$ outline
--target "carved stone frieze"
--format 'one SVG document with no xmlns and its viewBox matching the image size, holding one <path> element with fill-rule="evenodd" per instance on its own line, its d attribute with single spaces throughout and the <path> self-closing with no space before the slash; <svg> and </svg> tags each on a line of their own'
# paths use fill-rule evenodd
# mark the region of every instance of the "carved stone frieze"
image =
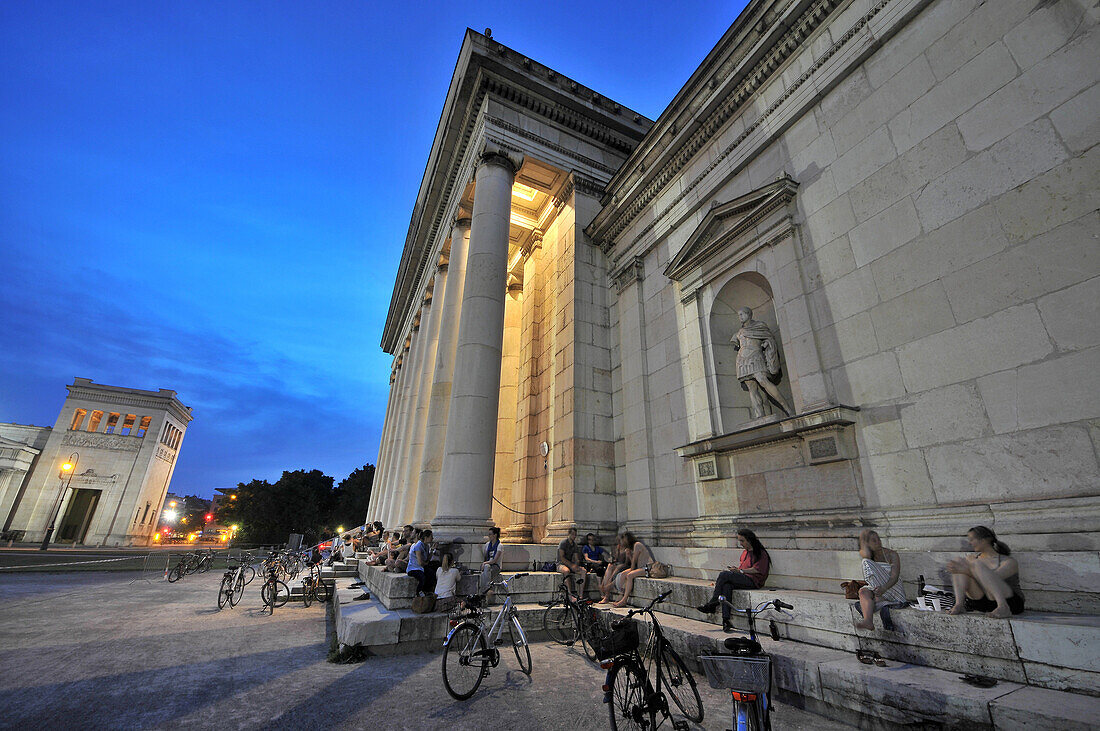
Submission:
<svg viewBox="0 0 1100 731">
<path fill-rule="evenodd" d="M 84 432 L 67 432 L 62 439 L 62 444 L 66 446 L 101 449 L 116 451 L 139 451 L 142 441 L 142 437 Z"/>
<path fill-rule="evenodd" d="M 159 445 L 158 446 L 155 453 L 155 457 L 170 464 L 174 463 L 177 454 L 163 446 Z"/>
</svg>

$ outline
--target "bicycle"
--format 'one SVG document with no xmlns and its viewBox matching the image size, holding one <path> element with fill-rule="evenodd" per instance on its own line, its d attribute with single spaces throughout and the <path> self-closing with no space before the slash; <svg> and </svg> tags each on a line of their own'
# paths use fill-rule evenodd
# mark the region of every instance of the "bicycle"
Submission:
<svg viewBox="0 0 1100 731">
<path fill-rule="evenodd" d="M 166 572 L 167 582 L 172 583 L 195 571 L 199 558 L 199 554 L 194 552 L 189 552 L 180 557 L 179 561 Z"/>
<path fill-rule="evenodd" d="M 308 608 L 314 599 L 321 603 L 326 603 L 331 596 L 328 584 L 321 579 L 319 566 L 311 565 L 309 568 L 309 574 L 302 579 L 303 593 L 303 600 L 304 606 Z"/>
<path fill-rule="evenodd" d="M 244 587 L 246 583 L 244 569 L 246 565 L 242 564 L 235 567 L 227 567 L 219 589 L 218 602 L 218 608 L 222 609 L 227 603 L 232 607 L 236 606 L 243 594 Z"/>
<path fill-rule="evenodd" d="M 264 605 L 273 614 L 275 608 L 285 605 L 289 598 L 289 590 L 286 584 L 278 579 L 278 569 L 273 565 L 269 566 L 265 566 L 266 576 L 265 584 L 261 587 L 261 599 Z"/>
<path fill-rule="evenodd" d="M 492 667 L 498 667 L 501 655 L 496 647 L 503 643 L 503 629 L 507 626 L 512 647 L 523 673 L 530 676 L 532 668 L 531 653 L 526 635 L 519 621 L 515 607 L 509 592 L 509 582 L 529 574 L 519 573 L 506 580 L 491 582 L 489 587 L 502 586 L 507 598 L 490 627 L 486 628 L 486 614 L 491 614 L 491 610 L 482 608 L 486 600 L 487 591 L 465 598 L 450 620 L 451 628 L 443 644 L 442 673 L 445 689 L 455 700 L 466 700 L 474 694 Z"/>
<path fill-rule="evenodd" d="M 658 595 L 644 608 L 630 610 L 624 617 L 613 623 L 610 635 L 596 647 L 597 654 L 603 661 L 600 666 L 608 671 L 603 686 L 612 729 L 656 729 L 659 725 L 656 716 L 672 720 L 673 729 L 688 729 L 687 722 L 672 717 L 668 701 L 669 696 L 686 718 L 697 723 L 702 722 L 704 711 L 696 682 L 690 671 L 665 637 L 652 608 L 672 594 L 671 590 Z M 649 619 L 651 628 L 645 650 L 639 652 L 640 642 L 638 627 L 632 618 L 640 613 Z"/>
<path fill-rule="evenodd" d="M 571 596 L 565 579 L 563 578 L 555 594 L 547 605 L 542 616 L 542 625 L 547 634 L 553 641 L 566 646 L 573 646 L 579 638 L 586 655 L 591 661 L 596 661 L 595 644 L 608 634 L 609 628 L 605 613 L 595 608 L 592 601 L 586 598 L 574 600 Z"/>
<path fill-rule="evenodd" d="M 712 688 L 730 689 L 733 708 L 732 717 L 735 731 L 767 731 L 771 729 L 770 719 L 772 692 L 771 656 L 763 650 L 757 638 L 755 620 L 759 614 L 769 609 L 780 611 L 795 607 L 778 599 L 762 602 L 755 608 L 749 607 L 741 609 L 735 607 L 723 597 L 719 597 L 719 601 L 738 613 L 744 614 L 748 620 L 749 638 L 727 638 L 724 643 L 725 648 L 734 654 L 698 656 Z M 773 623 L 771 632 L 773 639 L 779 640 L 778 632 Z"/>
</svg>

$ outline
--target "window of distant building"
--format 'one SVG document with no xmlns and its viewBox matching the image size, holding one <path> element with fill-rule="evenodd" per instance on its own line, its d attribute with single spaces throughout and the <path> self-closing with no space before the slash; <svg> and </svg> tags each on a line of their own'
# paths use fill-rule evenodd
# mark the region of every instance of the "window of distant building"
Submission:
<svg viewBox="0 0 1100 731">
<path fill-rule="evenodd" d="M 91 412 L 91 417 L 89 420 L 87 431 L 91 432 L 95 432 L 97 431 L 103 416 L 104 412 L 100 410 L 95 410 Z"/>
<path fill-rule="evenodd" d="M 120 414 L 115 412 L 109 414 L 105 430 L 105 433 L 111 434 L 116 430 Z"/>
<path fill-rule="evenodd" d="M 87 413 L 86 409 L 76 409 L 74 413 L 71 425 L 69 430 L 79 430 L 82 426 Z"/>
<path fill-rule="evenodd" d="M 148 430 L 151 423 L 151 415 L 142 417 L 137 430 L 137 436 L 141 437 L 145 436 Z"/>
<path fill-rule="evenodd" d="M 127 414 L 121 427 L 120 434 L 125 435 L 130 435 L 137 418 L 135 414 Z"/>
</svg>

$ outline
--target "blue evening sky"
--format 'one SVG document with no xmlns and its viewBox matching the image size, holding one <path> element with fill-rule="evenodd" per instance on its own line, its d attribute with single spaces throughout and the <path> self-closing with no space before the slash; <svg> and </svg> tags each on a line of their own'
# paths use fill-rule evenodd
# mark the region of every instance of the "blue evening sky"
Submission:
<svg viewBox="0 0 1100 731">
<path fill-rule="evenodd" d="M 283 469 L 318 468 L 339 480 L 358 466 L 375 462 L 388 391 L 389 356 L 378 345 L 411 212 L 466 26 L 493 29 L 493 38 L 642 113 L 656 119 L 746 2 L 557 2 L 549 4 L 478 2 L 131 2 L 28 0 L 0 5 L 0 421 L 52 425 L 74 376 L 125 387 L 174 389 L 194 413 L 173 481 L 173 492 L 209 495 L 213 489 L 256 478 L 276 479 Z"/>
</svg>

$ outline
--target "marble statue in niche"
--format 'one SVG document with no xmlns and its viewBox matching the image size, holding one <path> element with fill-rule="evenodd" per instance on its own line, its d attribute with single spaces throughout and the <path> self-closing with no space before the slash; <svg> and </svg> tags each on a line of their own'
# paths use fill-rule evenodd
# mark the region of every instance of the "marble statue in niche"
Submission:
<svg viewBox="0 0 1100 731">
<path fill-rule="evenodd" d="M 736 364 L 738 381 L 749 391 L 752 419 L 759 419 L 771 413 L 771 404 L 765 396 L 769 397 L 787 416 L 791 415 L 791 410 L 771 378 L 780 373 L 780 358 L 775 336 L 766 323 L 753 319 L 752 308 L 744 307 L 737 310 L 741 326 L 730 342 L 737 351 Z"/>
</svg>

